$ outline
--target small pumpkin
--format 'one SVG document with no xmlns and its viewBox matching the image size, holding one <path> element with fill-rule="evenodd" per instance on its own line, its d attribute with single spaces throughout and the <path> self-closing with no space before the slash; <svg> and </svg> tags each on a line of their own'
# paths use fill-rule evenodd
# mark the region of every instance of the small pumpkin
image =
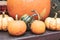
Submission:
<svg viewBox="0 0 60 40">
<path fill-rule="evenodd" d="M 4 13 L 0 15 L 0 30 L 2 30 L 7 31 L 8 23 L 12 21 L 13 19 L 13 18 L 8 16 L 8 15 L 5 14 L 5 12 L 2 12 Z"/>
<path fill-rule="evenodd" d="M 14 36 L 19 36 L 25 33 L 27 28 L 25 22 L 21 20 L 18 20 L 18 15 L 16 15 L 16 20 L 13 21 L 9 23 L 8 27 L 8 31 L 9 33 L 10 34 Z"/>
<path fill-rule="evenodd" d="M 34 12 L 38 14 L 38 20 L 34 20 L 31 24 L 31 28 L 30 26 L 32 32 L 36 34 L 41 34 L 45 32 L 46 28 L 45 27 L 45 23 L 44 22 L 40 20 L 40 16 L 34 9 Z"/>
<path fill-rule="evenodd" d="M 47 29 L 54 30 L 60 30 L 60 18 L 57 18 L 57 14 L 56 12 L 54 18 L 50 17 L 46 18 L 45 21 L 45 22 Z"/>
</svg>

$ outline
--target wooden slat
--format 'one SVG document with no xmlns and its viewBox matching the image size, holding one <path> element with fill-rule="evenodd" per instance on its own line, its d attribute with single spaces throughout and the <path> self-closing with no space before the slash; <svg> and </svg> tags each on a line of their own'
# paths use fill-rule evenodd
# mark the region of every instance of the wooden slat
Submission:
<svg viewBox="0 0 60 40">
<path fill-rule="evenodd" d="M 7 1 L 0 1 L 0 5 L 7 5 Z"/>
</svg>

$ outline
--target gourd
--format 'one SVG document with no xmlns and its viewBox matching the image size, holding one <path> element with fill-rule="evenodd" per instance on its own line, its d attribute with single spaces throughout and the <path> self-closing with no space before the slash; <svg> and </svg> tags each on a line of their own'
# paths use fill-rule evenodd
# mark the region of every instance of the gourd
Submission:
<svg viewBox="0 0 60 40">
<path fill-rule="evenodd" d="M 33 20 L 34 16 L 37 16 L 37 14 L 34 14 L 30 16 L 31 15 L 25 14 L 20 18 L 20 19 L 24 21 L 26 24 L 28 29 L 26 30 L 30 30 L 30 24 L 34 19 Z"/>
<path fill-rule="evenodd" d="M 14 20 L 13 18 L 8 16 L 9 15 L 4 14 L 6 13 L 4 11 L 0 16 L 0 30 L 7 31 L 8 23 Z"/>
<path fill-rule="evenodd" d="M 52 30 L 60 30 L 60 18 L 57 18 L 58 13 L 55 13 L 55 15 L 52 19 L 52 17 L 47 17 L 45 20 L 46 28 Z"/>
<path fill-rule="evenodd" d="M 8 28 L 9 35 L 10 34 L 14 36 L 19 36 L 25 33 L 27 29 L 25 22 L 21 20 L 18 20 L 18 15 L 16 15 L 16 20 L 13 21 L 9 23 Z"/>
<path fill-rule="evenodd" d="M 34 14 L 30 16 L 31 15 L 25 14 L 19 19 L 23 20 L 26 24 L 30 23 L 34 20 L 33 17 L 38 15 L 36 14 Z"/>
</svg>

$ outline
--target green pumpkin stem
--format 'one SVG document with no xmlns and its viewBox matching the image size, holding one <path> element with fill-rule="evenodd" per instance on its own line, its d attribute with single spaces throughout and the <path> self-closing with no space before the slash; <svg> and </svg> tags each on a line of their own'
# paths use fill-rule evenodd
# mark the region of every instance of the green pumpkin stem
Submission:
<svg viewBox="0 0 60 40">
<path fill-rule="evenodd" d="M 54 19 L 55 18 L 56 20 L 58 13 L 55 13 Z"/>
<path fill-rule="evenodd" d="M 15 19 L 18 20 L 18 15 L 16 13 Z"/>
</svg>

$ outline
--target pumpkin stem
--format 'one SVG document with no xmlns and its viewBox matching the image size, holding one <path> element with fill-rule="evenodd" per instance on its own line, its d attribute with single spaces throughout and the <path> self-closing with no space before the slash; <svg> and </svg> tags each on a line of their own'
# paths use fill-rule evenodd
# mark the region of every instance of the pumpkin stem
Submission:
<svg viewBox="0 0 60 40">
<path fill-rule="evenodd" d="M 32 10 L 32 12 L 36 13 L 32 16 L 38 15 L 38 20 L 41 20 L 41 16 L 39 14 L 36 10 Z"/>
<path fill-rule="evenodd" d="M 15 17 L 16 19 L 17 20 L 18 20 L 18 16 L 17 13 Z"/>
<path fill-rule="evenodd" d="M 57 18 L 57 14 L 56 12 L 54 18 L 56 19 Z"/>
<path fill-rule="evenodd" d="M 5 12 L 3 12 L 2 16 L 4 19 L 5 15 Z"/>
<path fill-rule="evenodd" d="M 2 11 L 2 17 L 4 18 L 5 17 L 5 13 L 6 11 L 5 9 L 3 13 Z"/>
</svg>

